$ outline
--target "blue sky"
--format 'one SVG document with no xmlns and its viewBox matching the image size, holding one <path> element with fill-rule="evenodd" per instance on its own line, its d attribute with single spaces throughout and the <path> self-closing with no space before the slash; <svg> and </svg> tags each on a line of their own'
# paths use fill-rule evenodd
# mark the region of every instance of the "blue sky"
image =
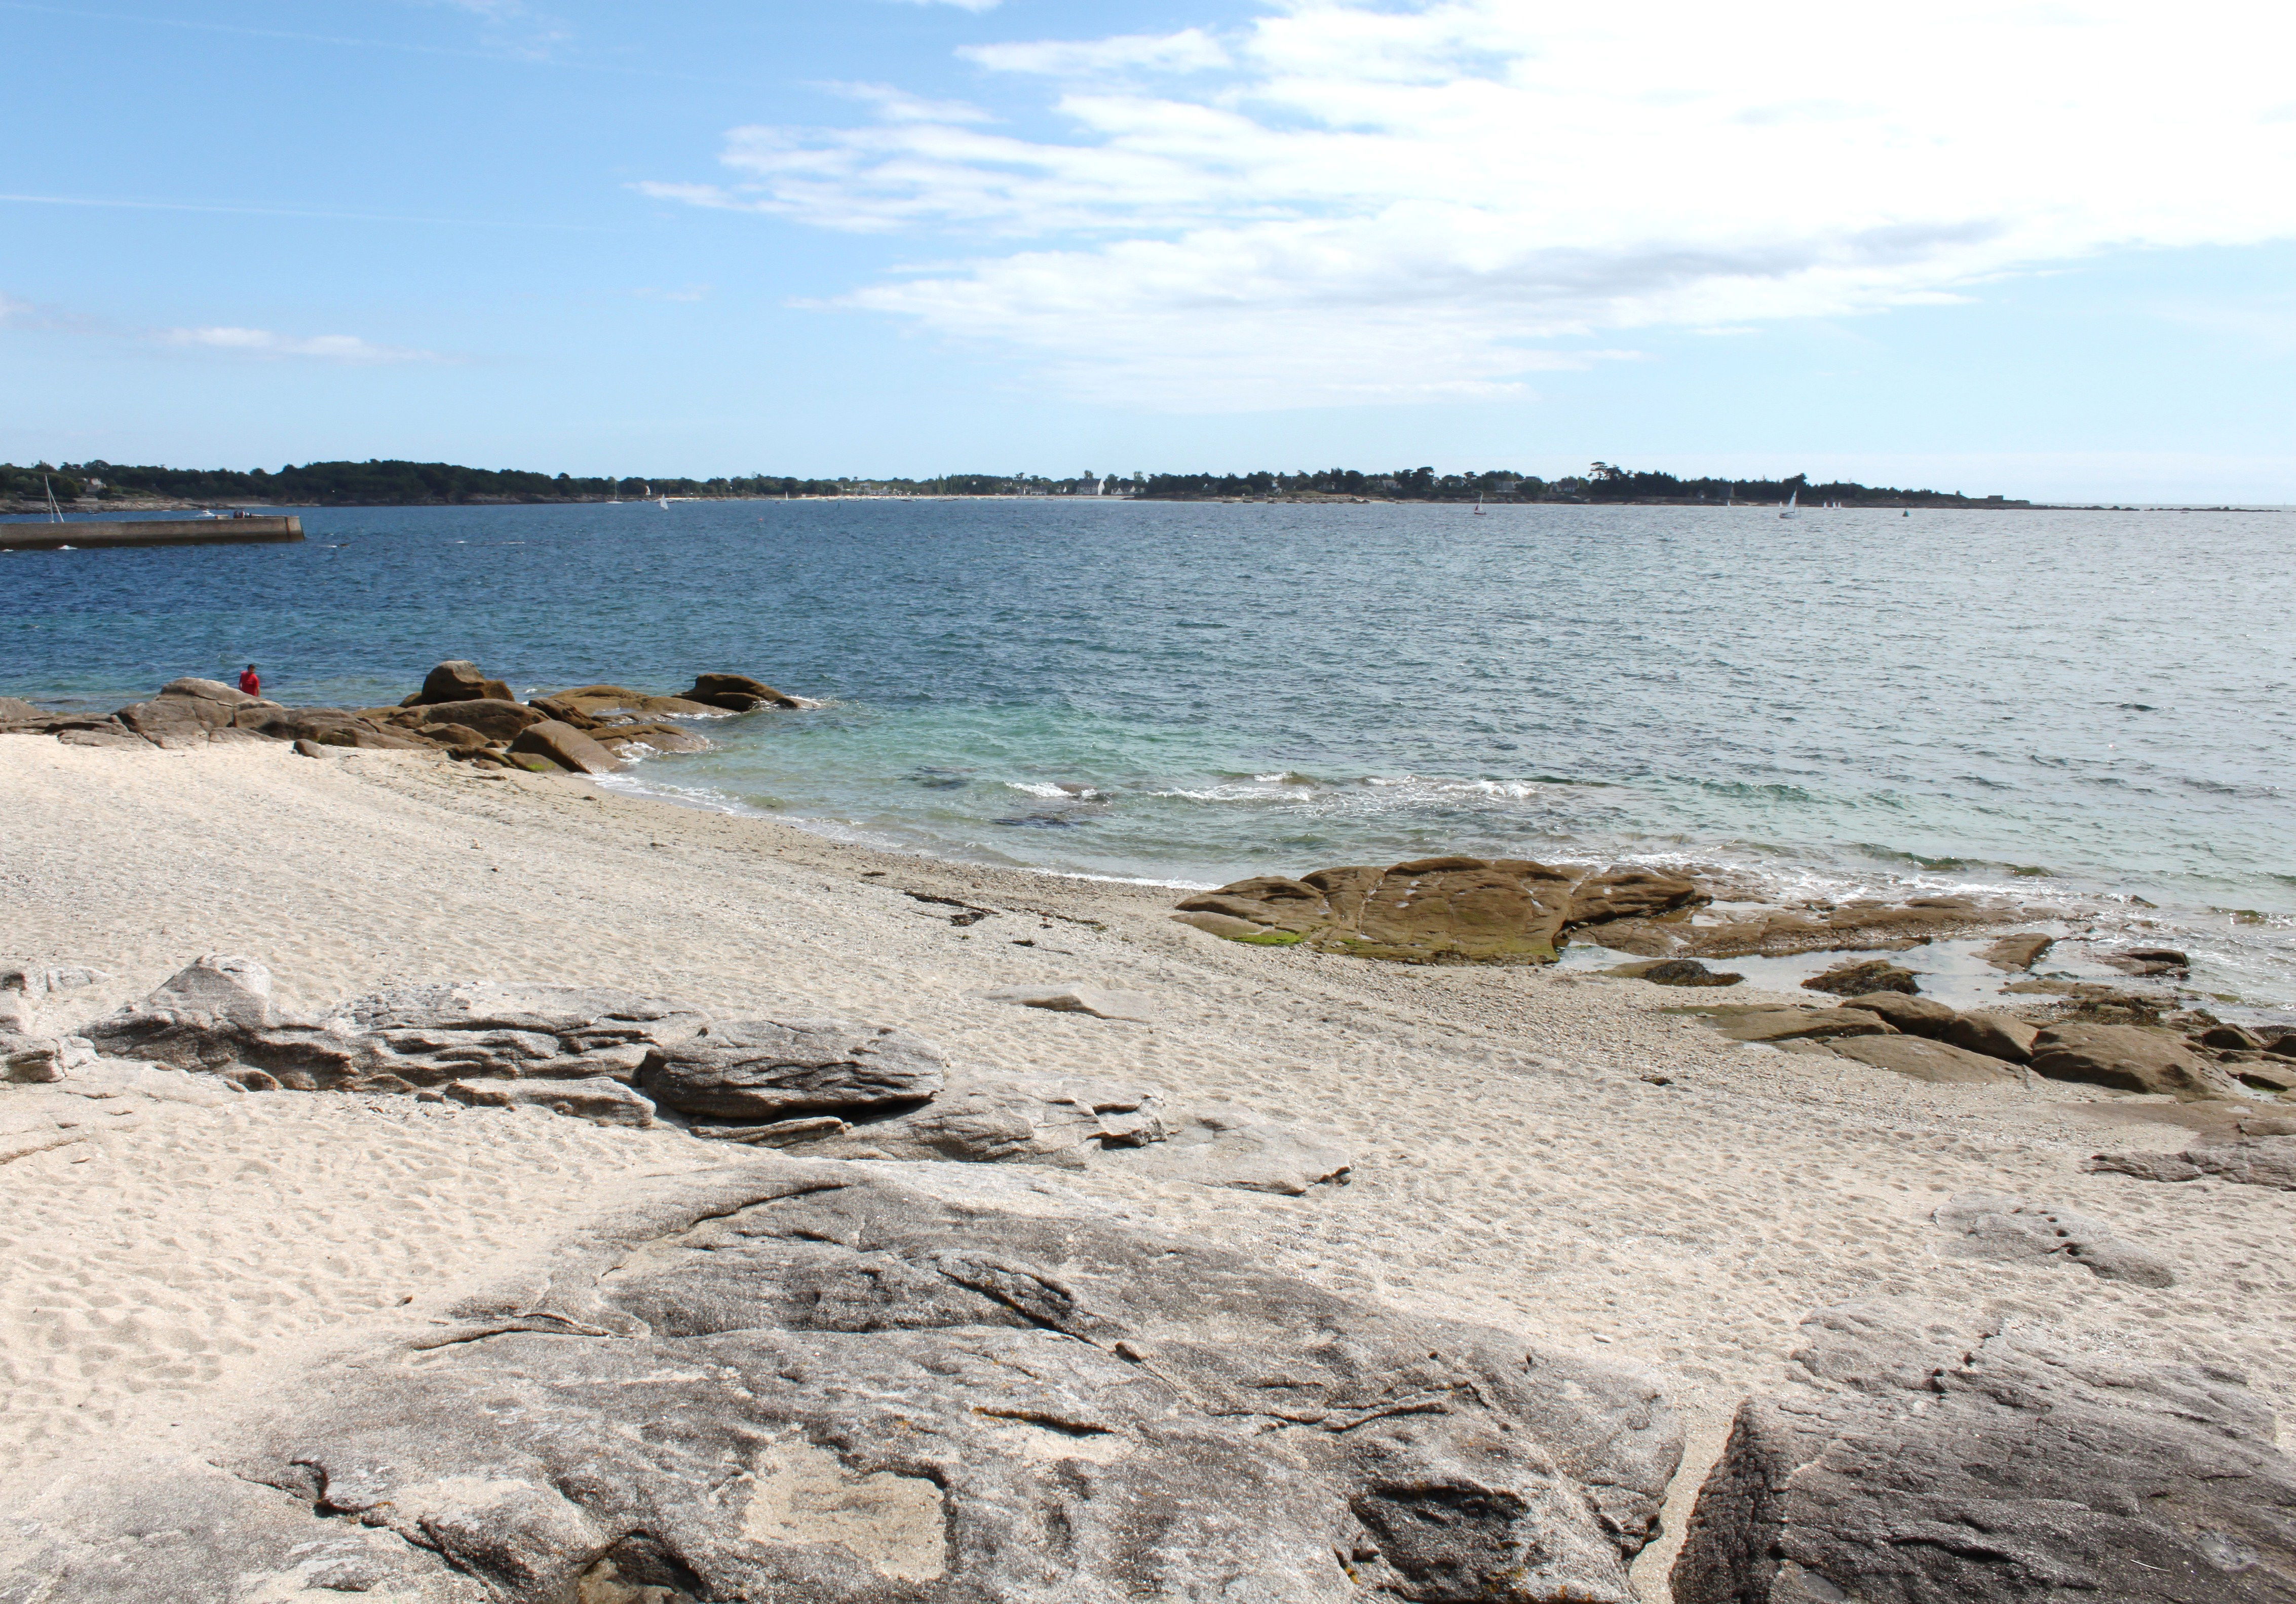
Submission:
<svg viewBox="0 0 2296 1604">
<path fill-rule="evenodd" d="M 1593 458 L 1688 471 L 1814 472 L 1986 494 L 2296 502 L 2296 42 L 2284 7 L 2120 3 L 1883 8 L 1626 0 L 1596 10 L 1521 0 L 669 1 L 643 7 L 551 0 L 141 0 L 0 4 L 10 78 L 0 131 L 0 458 L 245 465 L 392 455 L 578 472 L 901 474 L 1419 465 L 1574 472 Z"/>
</svg>

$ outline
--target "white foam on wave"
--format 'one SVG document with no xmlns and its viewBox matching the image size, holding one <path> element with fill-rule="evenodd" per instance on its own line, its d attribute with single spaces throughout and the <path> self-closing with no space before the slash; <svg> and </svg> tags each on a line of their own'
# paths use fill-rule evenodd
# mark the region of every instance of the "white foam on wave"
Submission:
<svg viewBox="0 0 2296 1604">
<path fill-rule="evenodd" d="M 1004 782 L 1008 789 L 1028 796 L 1043 799 L 1076 801 L 1103 799 L 1106 794 L 1089 786 L 1007 781 Z"/>
</svg>

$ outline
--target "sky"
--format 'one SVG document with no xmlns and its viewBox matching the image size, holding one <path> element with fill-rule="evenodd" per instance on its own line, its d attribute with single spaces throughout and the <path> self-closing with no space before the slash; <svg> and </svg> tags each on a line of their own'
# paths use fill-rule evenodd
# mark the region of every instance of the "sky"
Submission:
<svg viewBox="0 0 2296 1604">
<path fill-rule="evenodd" d="M 1685 473 L 1788 474 L 2054 499 L 2296 501 L 2296 12 L 2218 0 L 1892 4 L 1525 0 L 0 0 L 0 459 L 243 467 L 394 456 L 586 474 L 879 476 L 1418 467 L 1569 474 L 1600 460 Z"/>
</svg>

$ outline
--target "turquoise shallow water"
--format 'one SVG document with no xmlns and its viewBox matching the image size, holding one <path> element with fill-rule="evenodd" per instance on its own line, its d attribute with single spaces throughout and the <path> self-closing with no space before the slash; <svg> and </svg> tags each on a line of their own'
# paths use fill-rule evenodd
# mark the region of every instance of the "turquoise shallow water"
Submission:
<svg viewBox="0 0 2296 1604">
<path fill-rule="evenodd" d="M 603 680 L 672 691 L 704 667 L 751 672 L 824 708 L 710 722 L 717 752 L 650 760 L 620 783 L 914 850 L 1068 872 L 1189 883 L 1449 851 L 1735 865 L 1824 890 L 1997 888 L 2160 919 L 2203 960 L 2202 983 L 2258 1002 L 2296 1002 L 2296 828 L 2288 775 L 2296 744 L 2288 634 L 2296 517 L 2283 512 L 1817 511 L 1789 522 L 1759 509 L 1330 507 L 1023 501 L 310 511 L 302 546 L 0 554 L 0 689 L 47 703 L 110 708 L 182 673 L 223 675 L 252 659 L 284 700 L 357 705 L 399 699 L 440 658 L 472 657 L 525 691 Z"/>
</svg>

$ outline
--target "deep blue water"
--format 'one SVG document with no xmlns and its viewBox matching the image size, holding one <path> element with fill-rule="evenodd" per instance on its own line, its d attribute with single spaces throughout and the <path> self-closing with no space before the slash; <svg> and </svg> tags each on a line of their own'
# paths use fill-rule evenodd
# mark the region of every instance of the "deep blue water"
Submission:
<svg viewBox="0 0 2296 1604">
<path fill-rule="evenodd" d="M 1443 851 L 1732 863 L 1827 888 L 2012 887 L 2031 898 L 2144 899 L 2210 953 L 2216 985 L 2296 1001 L 2296 821 L 2291 794 L 2294 516 L 2284 512 L 1813 511 L 1789 522 L 1761 510 L 1432 507 L 850 501 L 307 511 L 304 545 L 0 555 L 0 692 L 107 708 L 184 673 L 226 677 L 250 659 L 283 700 L 357 706 L 398 700 L 441 658 L 471 657 L 523 692 L 600 681 L 675 692 L 702 668 L 749 672 L 825 707 L 711 722 L 717 752 L 647 761 L 630 782 L 922 851 L 1084 872 L 1196 883 Z"/>
</svg>

